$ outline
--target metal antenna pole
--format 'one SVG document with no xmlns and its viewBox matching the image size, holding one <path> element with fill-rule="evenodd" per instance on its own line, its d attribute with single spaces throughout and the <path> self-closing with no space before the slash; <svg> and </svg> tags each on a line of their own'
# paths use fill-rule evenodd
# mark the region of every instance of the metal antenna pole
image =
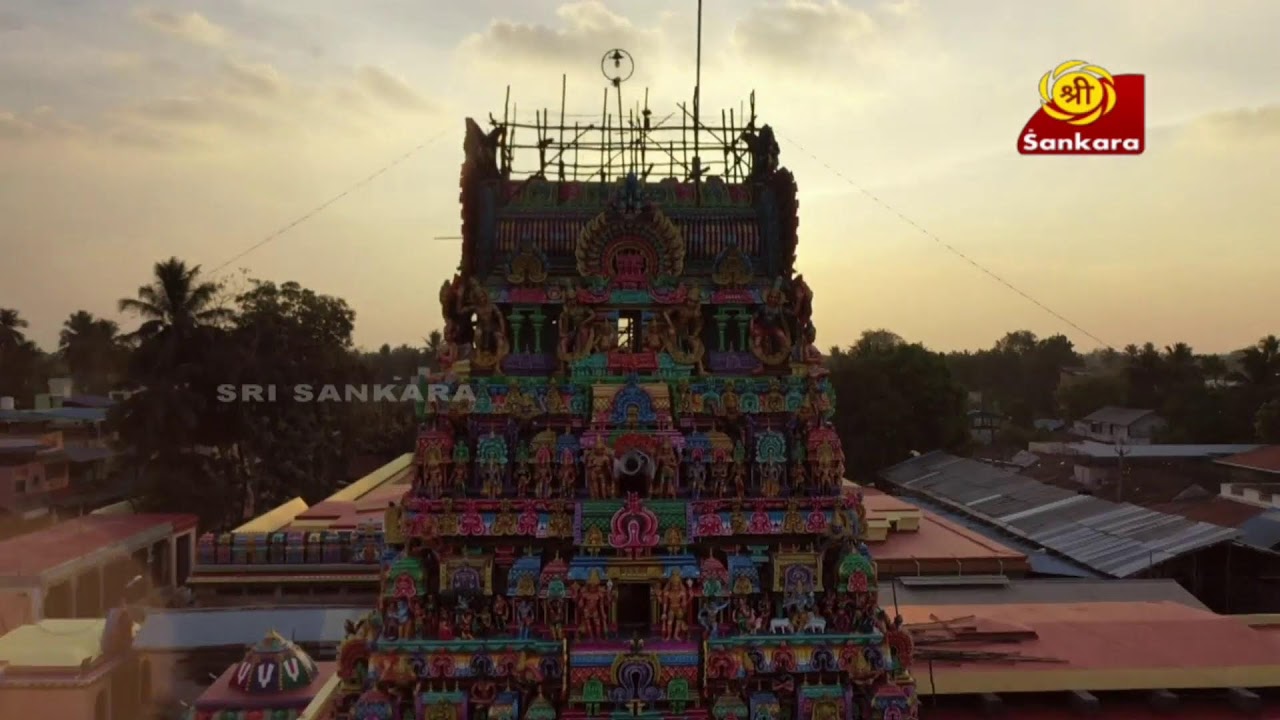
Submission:
<svg viewBox="0 0 1280 720">
<path fill-rule="evenodd" d="M 694 140 L 693 175 L 695 186 L 695 199 L 700 205 L 700 180 L 702 172 L 699 149 L 700 119 L 700 86 L 701 64 L 702 34 L 702 13 L 703 5 L 702 0 L 698 0 L 697 9 L 697 27 L 695 73 L 695 86 L 693 102 Z"/>
</svg>

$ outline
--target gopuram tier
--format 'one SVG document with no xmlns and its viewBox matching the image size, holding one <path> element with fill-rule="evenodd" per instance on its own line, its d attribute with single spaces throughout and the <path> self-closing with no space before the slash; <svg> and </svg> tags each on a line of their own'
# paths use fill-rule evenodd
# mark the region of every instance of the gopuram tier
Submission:
<svg viewBox="0 0 1280 720">
<path fill-rule="evenodd" d="M 533 720 L 636 717 L 735 720 L 901 720 L 917 716 L 910 635 L 880 607 L 875 563 L 862 539 L 865 512 L 857 489 L 845 488 L 841 443 L 831 424 L 835 399 L 815 344 L 811 291 L 795 268 L 798 218 L 794 176 L 780 165 L 771 128 L 746 120 L 741 127 L 702 128 L 726 157 L 721 172 L 711 174 L 696 156 L 686 164 L 650 124 L 647 108 L 630 129 L 593 141 L 607 158 L 612 143 L 627 162 L 602 160 L 583 178 L 561 158 L 582 149 L 544 141 L 561 128 L 537 126 L 535 141 L 514 145 L 515 123 L 494 121 L 488 133 L 468 119 L 461 183 L 463 242 L 459 271 L 440 291 L 446 345 L 437 374 L 423 378 L 415 482 L 401 502 L 387 509 L 380 604 L 341 646 L 342 713 L 353 720 Z M 520 146 L 538 150 L 537 170 L 517 178 L 510 159 Z M 664 162 L 673 178 L 649 180 Z"/>
</svg>

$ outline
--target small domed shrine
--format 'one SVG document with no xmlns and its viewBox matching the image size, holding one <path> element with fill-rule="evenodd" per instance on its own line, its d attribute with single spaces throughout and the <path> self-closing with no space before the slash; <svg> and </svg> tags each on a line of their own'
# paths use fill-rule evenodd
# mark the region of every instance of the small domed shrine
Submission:
<svg viewBox="0 0 1280 720">
<path fill-rule="evenodd" d="M 299 646 L 271 630 L 261 641 L 247 649 L 242 660 L 228 668 L 196 701 L 189 716 L 191 720 L 245 720 L 250 717 L 265 720 L 295 720 L 311 702 L 335 670 L 334 664 L 318 664 Z"/>
</svg>

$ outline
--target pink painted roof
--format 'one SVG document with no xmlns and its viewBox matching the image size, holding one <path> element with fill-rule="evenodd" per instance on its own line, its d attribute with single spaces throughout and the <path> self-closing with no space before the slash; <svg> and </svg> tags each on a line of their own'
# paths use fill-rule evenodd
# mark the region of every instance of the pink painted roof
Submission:
<svg viewBox="0 0 1280 720">
<path fill-rule="evenodd" d="M 132 515 L 89 515 L 76 518 L 34 532 L 0 541 L 0 575 L 15 575 L 32 576 L 41 574 L 104 547 L 125 543 L 160 526 L 167 526 L 175 533 L 195 527 L 197 519 L 193 514 L 137 514 Z"/>
<path fill-rule="evenodd" d="M 1022 630 L 1034 632 L 1036 637 L 1013 643 L 966 641 L 963 649 L 1008 652 L 1063 661 L 1055 664 L 933 661 L 934 671 L 941 687 L 945 672 L 1034 672 L 1069 670 L 1157 670 L 1163 668 L 1268 666 L 1280 664 L 1280 649 L 1267 634 L 1250 627 L 1240 620 L 1172 602 L 1100 602 L 1073 604 L 1028 604 L 920 606 L 902 606 L 899 611 L 908 624 L 930 623 L 932 616 L 942 620 L 975 616 L 978 632 Z"/>
<path fill-rule="evenodd" d="M 1220 464 L 1235 466 L 1270 473 L 1280 473 L 1280 445 L 1271 445 L 1218 460 Z"/>
<path fill-rule="evenodd" d="M 1026 563 L 1026 555 L 927 511 L 922 511 L 918 531 L 890 531 L 885 541 L 871 544 L 872 555 L 879 562 L 899 560 L 913 561 L 954 560 L 998 560 L 1008 563 Z M 867 498 L 868 514 L 871 518 L 884 509 L 882 501 L 902 502 L 889 496 Z"/>
</svg>

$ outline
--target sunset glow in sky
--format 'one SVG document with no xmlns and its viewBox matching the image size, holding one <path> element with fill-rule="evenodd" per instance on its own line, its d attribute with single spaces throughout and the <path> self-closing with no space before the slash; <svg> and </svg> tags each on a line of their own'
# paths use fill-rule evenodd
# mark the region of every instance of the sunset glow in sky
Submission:
<svg viewBox="0 0 1280 720">
<path fill-rule="evenodd" d="M 1009 329 L 1068 334 L 1084 350 L 1096 344 L 994 280 L 861 192 L 861 187 L 937 237 L 1110 344 L 1187 341 L 1200 352 L 1228 351 L 1280 330 L 1280 176 L 1279 3 L 1117 0 L 1050 3 L 1010 1 L 705 0 L 703 108 L 737 107 L 755 89 L 759 116 L 779 131 L 782 163 L 795 172 L 801 195 L 799 267 L 814 290 L 819 346 L 851 343 L 863 329 L 885 327 L 937 349 L 987 347 Z M 415 342 L 441 325 L 436 291 L 458 262 L 458 242 L 431 239 L 459 234 L 458 185 L 464 118 L 500 114 L 507 84 L 522 115 L 559 106 L 561 74 L 568 74 L 569 114 L 598 116 L 603 85 L 598 58 L 613 46 L 630 50 L 638 65 L 627 91 L 647 89 L 658 117 L 690 98 L 694 81 L 695 1 L 216 0 L 132 6 L 119 0 L 8 0 L 0 5 L 0 306 L 17 308 L 30 322 L 29 335 L 50 350 L 66 315 L 80 309 L 115 318 L 115 301 L 147 281 L 152 263 L 173 255 L 211 269 L 428 139 L 444 134 L 413 157 L 232 266 L 262 279 L 293 281 L 344 298 L 356 309 L 358 344 Z M 1037 107 L 1040 75 L 1073 57 L 1147 77 L 1147 151 L 1138 157 L 1023 157 L 1016 153 L 1017 134 Z"/>
</svg>

